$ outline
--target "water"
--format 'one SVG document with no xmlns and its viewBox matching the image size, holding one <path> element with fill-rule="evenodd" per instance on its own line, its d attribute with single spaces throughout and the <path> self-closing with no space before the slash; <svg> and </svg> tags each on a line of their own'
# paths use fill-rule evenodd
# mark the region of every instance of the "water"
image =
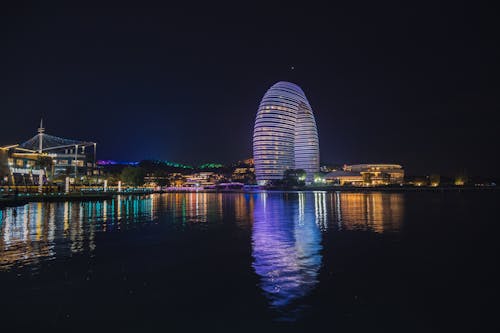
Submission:
<svg viewBox="0 0 500 333">
<path fill-rule="evenodd" d="M 497 192 L 466 192 L 364 193 L 333 193 L 319 192 L 242 194 L 187 193 L 126 197 L 100 202 L 78 203 L 32 203 L 20 208 L 0 210 L 0 316 L 2 327 L 16 330 L 47 329 L 66 331 L 110 329 L 114 331 L 160 330 L 274 331 L 304 331 L 314 329 L 356 332 L 360 331 L 429 332 L 462 329 L 481 330 L 494 323 L 494 303 L 498 298 L 497 275 L 499 246 L 496 240 L 499 196 Z"/>
</svg>

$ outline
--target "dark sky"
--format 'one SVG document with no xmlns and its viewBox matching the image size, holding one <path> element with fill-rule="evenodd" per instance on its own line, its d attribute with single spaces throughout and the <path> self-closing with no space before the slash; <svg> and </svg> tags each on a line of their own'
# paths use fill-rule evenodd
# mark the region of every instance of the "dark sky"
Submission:
<svg viewBox="0 0 500 333">
<path fill-rule="evenodd" d="M 151 4 L 143 1 L 91 7 L 84 1 L 80 7 L 70 0 L 62 7 L 46 1 L 37 5 L 13 0 L 13 7 L 1 9 L 0 96 L 1 124 L 0 145 L 24 141 L 34 134 L 42 115 L 49 135 L 97 141 L 99 157 L 103 159 L 134 160 L 152 158 L 191 163 L 212 161 L 227 162 L 250 157 L 253 122 L 261 97 L 275 81 L 288 80 L 302 86 L 314 110 L 319 130 L 322 163 L 397 162 L 403 164 L 409 174 L 452 173 L 465 168 L 470 175 L 498 175 L 500 168 L 494 163 L 498 154 L 498 124 L 494 119 L 499 110 L 499 61 L 497 25 L 499 11 L 478 2 L 410 2 L 348 1 L 322 6 L 303 1 L 299 7 L 287 2 L 275 5 L 247 2 L 205 6 L 185 1 L 183 7 Z"/>
</svg>

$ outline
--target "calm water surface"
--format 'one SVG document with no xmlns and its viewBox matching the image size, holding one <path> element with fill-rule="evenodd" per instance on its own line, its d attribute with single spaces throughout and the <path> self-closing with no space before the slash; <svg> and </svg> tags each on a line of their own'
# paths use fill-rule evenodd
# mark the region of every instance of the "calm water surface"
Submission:
<svg viewBox="0 0 500 333">
<path fill-rule="evenodd" d="M 186 193 L 128 197 L 122 196 L 110 201 L 83 203 L 32 203 L 16 209 L 0 210 L 0 315 L 3 326 L 21 330 L 33 329 L 88 330 L 105 329 L 132 331 L 139 329 L 245 331 L 306 331 L 313 328 L 346 331 L 393 331 L 430 332 L 453 331 L 459 328 L 478 329 L 494 323 L 495 303 L 498 298 L 497 277 L 499 245 L 496 240 L 499 196 L 497 192 L 385 193 L 275 192 L 250 194 Z"/>
</svg>

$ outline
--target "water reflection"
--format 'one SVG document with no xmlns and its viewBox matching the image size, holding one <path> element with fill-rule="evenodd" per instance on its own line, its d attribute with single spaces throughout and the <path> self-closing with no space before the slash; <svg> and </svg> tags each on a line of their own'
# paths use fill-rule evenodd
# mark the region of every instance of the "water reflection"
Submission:
<svg viewBox="0 0 500 333">
<path fill-rule="evenodd" d="M 181 227 L 190 224 L 204 224 L 225 221 L 243 226 L 251 225 L 254 198 L 241 194 L 193 193 L 172 193 L 161 195 L 135 196 L 117 196 L 114 200 L 80 203 L 76 202 L 50 203 L 32 203 L 22 207 L 0 210 L 0 270 L 8 269 L 16 265 L 36 264 L 42 259 L 52 259 L 83 252 L 93 252 L 97 245 L 95 241 L 96 234 L 100 232 L 112 232 L 132 228 L 139 222 L 170 223 Z"/>
<path fill-rule="evenodd" d="M 30 265 L 35 269 L 42 260 L 51 260 L 85 253 L 93 255 L 99 245 L 96 240 L 97 234 L 120 231 L 153 224 L 169 224 L 176 228 L 171 232 L 189 232 L 191 225 L 216 231 L 210 227 L 221 223 L 232 224 L 251 235 L 253 262 L 252 267 L 260 279 L 260 288 L 267 298 L 271 307 L 279 313 L 281 318 L 289 319 L 301 313 L 305 297 L 312 291 L 318 282 L 322 258 L 322 233 L 349 232 L 394 232 L 400 229 L 404 213 L 404 195 L 399 193 L 377 193 L 309 192 L 287 193 L 264 192 L 256 194 L 228 193 L 176 193 L 138 197 L 119 196 L 113 200 L 82 203 L 33 203 L 15 209 L 9 208 L 0 211 L 0 271 Z"/>
<path fill-rule="evenodd" d="M 163 220 L 167 220 L 175 222 L 181 222 L 181 224 L 192 223 L 205 223 L 220 220 L 224 213 L 231 214 L 231 207 L 224 208 L 227 204 L 228 198 L 220 193 L 206 193 L 194 192 L 192 193 L 170 193 L 159 196 L 155 196 L 156 208 Z"/>
<path fill-rule="evenodd" d="M 321 263 L 321 239 L 320 228 L 324 226 L 323 203 L 323 193 L 291 193 L 283 196 L 279 194 L 262 194 L 255 203 L 253 233 L 252 232 L 254 265 L 255 272 L 261 277 L 261 287 L 270 301 L 271 306 L 282 313 L 282 319 L 291 319 L 290 316 L 300 309 L 295 302 L 310 292 L 318 282 L 317 276 Z"/>
<path fill-rule="evenodd" d="M 322 260 L 321 232 L 358 231 L 379 232 L 398 231 L 403 217 L 403 195 L 399 193 L 351 193 L 301 192 L 299 193 L 262 193 L 256 197 L 253 218 L 252 240 L 254 261 L 253 266 L 261 281 L 260 285 L 272 308 L 279 313 L 279 318 L 287 320 L 296 319 L 304 306 L 304 297 L 310 293 L 318 282 L 318 276 Z"/>
<path fill-rule="evenodd" d="M 333 213 L 332 220 L 337 221 L 336 226 L 338 230 L 352 230 L 371 231 L 379 233 L 399 230 L 403 219 L 404 209 L 404 197 L 402 193 L 346 193 L 336 192 L 331 194 L 331 212 Z"/>
<path fill-rule="evenodd" d="M 22 207 L 0 210 L 0 270 L 4 270 L 16 265 L 36 264 L 42 259 L 52 259 L 58 256 L 65 256 L 86 251 L 91 252 L 95 250 L 95 233 L 100 232 L 119 230 L 124 216 L 129 217 L 127 222 L 150 221 L 154 219 L 154 213 L 151 197 L 124 197 L 120 196 L 114 200 L 99 202 L 74 203 L 70 202 L 58 203 L 31 203 Z"/>
</svg>

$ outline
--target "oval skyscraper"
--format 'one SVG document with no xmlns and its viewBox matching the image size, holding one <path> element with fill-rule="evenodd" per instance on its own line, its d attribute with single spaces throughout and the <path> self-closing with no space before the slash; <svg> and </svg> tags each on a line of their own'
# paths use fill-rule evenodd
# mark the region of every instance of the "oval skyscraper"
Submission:
<svg viewBox="0 0 500 333">
<path fill-rule="evenodd" d="M 311 183 L 314 173 L 319 171 L 319 143 L 316 123 L 312 109 L 302 89 L 294 83 L 280 81 L 272 86 L 265 94 L 259 106 L 255 122 L 253 140 L 253 148 L 256 178 L 259 184 L 264 184 L 270 181 L 282 179 L 285 171 L 289 169 L 302 169 L 306 171 L 307 175 L 306 181 Z"/>
</svg>

